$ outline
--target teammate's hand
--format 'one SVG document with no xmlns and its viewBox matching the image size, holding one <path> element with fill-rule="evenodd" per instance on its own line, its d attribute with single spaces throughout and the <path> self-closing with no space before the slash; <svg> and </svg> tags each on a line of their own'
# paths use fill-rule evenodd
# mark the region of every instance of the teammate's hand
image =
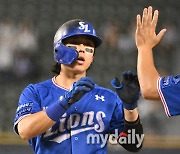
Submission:
<svg viewBox="0 0 180 154">
<path fill-rule="evenodd" d="M 62 106 L 66 109 L 67 109 L 74 103 L 80 100 L 84 94 L 90 91 L 94 88 L 95 83 L 94 82 L 91 78 L 87 77 L 82 77 L 81 79 L 76 82 L 73 83 L 70 89 L 70 91 L 69 91 L 62 97 L 60 97 L 60 102 Z"/>
<path fill-rule="evenodd" d="M 140 89 L 139 82 L 137 76 L 134 72 L 130 72 L 131 71 L 127 72 L 123 72 L 123 81 L 121 82 L 116 78 L 111 81 L 112 86 L 115 88 L 118 95 L 121 99 L 123 101 L 123 105 L 125 109 L 131 110 L 135 109 L 137 106 L 137 100 L 139 99 L 140 95 Z"/>
<path fill-rule="evenodd" d="M 166 31 L 166 29 L 162 29 L 157 35 L 156 32 L 156 27 L 158 19 L 158 14 L 159 14 L 158 10 L 155 10 L 153 15 L 152 11 L 152 7 L 150 5 L 148 8 L 144 8 L 142 18 L 141 17 L 138 13 L 137 18 L 137 23 L 135 39 L 136 39 L 136 44 L 137 48 L 139 48 L 143 47 L 148 48 L 146 47 L 152 48 L 157 45 L 162 38 L 164 34 Z"/>
</svg>

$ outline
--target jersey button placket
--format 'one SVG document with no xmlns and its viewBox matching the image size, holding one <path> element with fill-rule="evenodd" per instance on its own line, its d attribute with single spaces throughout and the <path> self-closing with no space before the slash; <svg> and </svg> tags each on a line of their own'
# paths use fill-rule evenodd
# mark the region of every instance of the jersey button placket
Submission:
<svg viewBox="0 0 180 154">
<path fill-rule="evenodd" d="M 77 135 L 74 139 L 75 139 L 76 142 L 78 139 Z"/>
<path fill-rule="evenodd" d="M 74 107 L 74 110 L 77 111 L 78 110 L 77 107 Z"/>
</svg>

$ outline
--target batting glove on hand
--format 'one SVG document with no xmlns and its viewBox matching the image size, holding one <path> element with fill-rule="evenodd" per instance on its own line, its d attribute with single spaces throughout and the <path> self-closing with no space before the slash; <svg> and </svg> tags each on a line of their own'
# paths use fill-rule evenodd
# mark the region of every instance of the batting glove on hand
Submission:
<svg viewBox="0 0 180 154">
<path fill-rule="evenodd" d="M 123 102 L 123 106 L 128 110 L 132 110 L 136 108 L 137 106 L 137 100 L 139 99 L 140 95 L 140 89 L 139 82 L 137 76 L 134 72 L 130 72 L 131 71 L 127 72 L 123 72 L 123 80 L 120 84 L 120 82 L 118 78 L 114 78 L 111 82 L 112 86 L 115 88 L 118 95 L 121 99 Z"/>
<path fill-rule="evenodd" d="M 90 91 L 94 88 L 95 83 L 94 82 L 91 78 L 87 77 L 82 77 L 81 79 L 76 82 L 73 83 L 71 87 L 69 92 L 68 92 L 62 97 L 60 97 L 60 104 L 66 109 L 67 109 L 74 103 L 80 100 L 84 94 Z"/>
</svg>

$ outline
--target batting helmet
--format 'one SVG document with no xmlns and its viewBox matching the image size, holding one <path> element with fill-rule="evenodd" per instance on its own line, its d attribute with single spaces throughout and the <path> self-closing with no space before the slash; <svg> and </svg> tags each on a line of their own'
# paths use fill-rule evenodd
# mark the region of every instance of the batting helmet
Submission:
<svg viewBox="0 0 180 154">
<path fill-rule="evenodd" d="M 96 35 L 96 32 L 92 25 L 87 22 L 80 19 L 74 19 L 76 20 L 71 20 L 63 24 L 57 31 L 54 38 L 54 58 L 56 62 L 69 65 L 70 64 L 71 64 L 78 58 L 78 54 L 76 50 L 65 46 L 62 42 L 65 39 L 73 36 L 84 35 L 90 37 L 94 43 L 95 47 L 95 48 L 99 46 L 100 45 L 102 41 L 101 38 Z"/>
</svg>

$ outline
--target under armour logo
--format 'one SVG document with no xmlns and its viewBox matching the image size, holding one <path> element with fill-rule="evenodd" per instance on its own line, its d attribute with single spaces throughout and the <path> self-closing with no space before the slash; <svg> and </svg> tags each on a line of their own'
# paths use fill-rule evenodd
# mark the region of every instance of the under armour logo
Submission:
<svg viewBox="0 0 180 154">
<path fill-rule="evenodd" d="M 100 99 L 101 101 L 105 101 L 105 100 L 104 96 L 95 95 L 95 99 L 98 100 Z"/>
</svg>

